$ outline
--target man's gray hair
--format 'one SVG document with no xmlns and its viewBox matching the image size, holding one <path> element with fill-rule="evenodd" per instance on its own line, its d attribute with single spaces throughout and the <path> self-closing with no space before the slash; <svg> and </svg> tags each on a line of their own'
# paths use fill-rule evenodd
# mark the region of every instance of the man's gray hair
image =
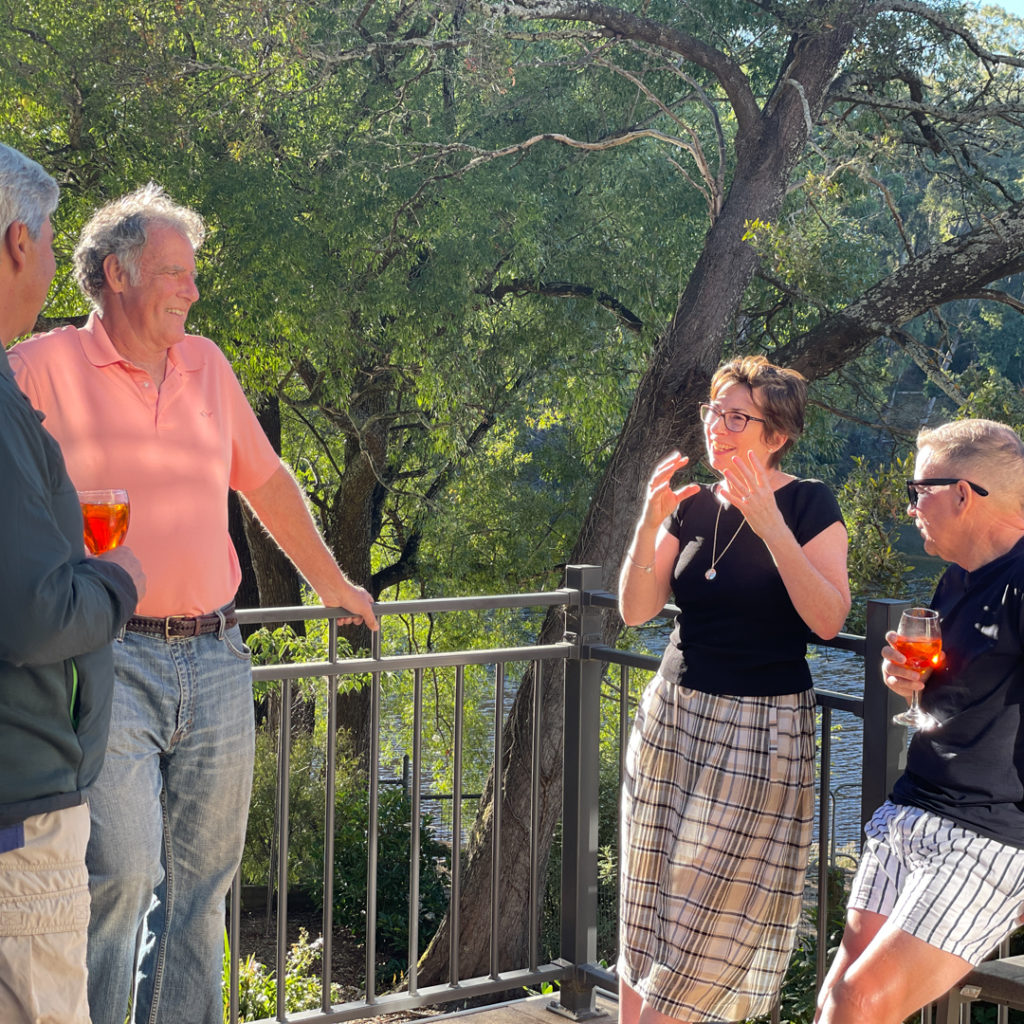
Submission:
<svg viewBox="0 0 1024 1024">
<path fill-rule="evenodd" d="M 918 450 L 927 448 L 940 464 L 948 464 L 950 470 L 987 488 L 993 496 L 1003 495 L 1011 497 L 1012 502 L 1024 508 L 1024 443 L 1013 428 L 995 421 L 984 419 L 965 419 L 921 430 L 917 439 Z"/>
<path fill-rule="evenodd" d="M 205 223 L 198 213 L 171 200 L 160 185 L 151 182 L 134 192 L 113 201 L 98 209 L 83 229 L 74 253 L 75 276 L 81 289 L 97 308 L 102 309 L 102 293 L 105 285 L 104 262 L 108 255 L 115 256 L 133 284 L 137 284 L 142 251 L 148 240 L 148 229 L 155 225 L 166 225 L 178 231 L 190 241 L 194 251 L 199 249 L 205 237 Z"/>
<path fill-rule="evenodd" d="M 36 162 L 10 146 L 0 143 L 0 236 L 4 235 L 12 223 L 19 222 L 24 223 L 33 239 L 37 238 L 44 223 L 56 209 L 60 189 L 55 180 Z"/>
</svg>

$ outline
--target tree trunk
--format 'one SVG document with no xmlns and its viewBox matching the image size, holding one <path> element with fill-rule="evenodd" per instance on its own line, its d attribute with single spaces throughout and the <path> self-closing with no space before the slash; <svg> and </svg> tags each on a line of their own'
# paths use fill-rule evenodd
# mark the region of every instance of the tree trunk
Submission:
<svg viewBox="0 0 1024 1024">
<path fill-rule="evenodd" d="M 257 607 L 266 608 L 296 606 L 302 604 L 301 581 L 298 571 L 270 536 L 245 502 L 233 493 L 230 497 L 232 507 L 229 511 L 234 524 L 241 523 L 242 535 L 240 539 L 235 531 L 233 536 L 243 569 L 243 579 L 236 599 L 240 607 Z M 281 424 L 279 400 L 270 396 L 256 411 L 257 418 L 275 450 L 281 453 Z M 302 698 L 301 694 L 295 693 L 292 706 L 293 733 L 311 733 L 315 722 L 315 704 Z M 280 719 L 280 698 L 271 693 L 257 710 L 257 716 L 270 731 L 276 729 Z M 305 632 L 304 622 L 292 623 L 292 628 L 300 634 Z M 272 629 L 284 624 L 278 621 L 265 624 Z M 252 594 L 253 580 L 258 593 Z"/>
<path fill-rule="evenodd" d="M 633 531 L 647 477 L 655 461 L 676 446 L 695 462 L 703 448 L 697 413 L 756 264 L 756 254 L 742 238 L 749 220 L 772 221 L 779 211 L 790 174 L 806 143 L 808 123 L 799 91 L 781 84 L 757 125 L 742 133 L 737 143 L 737 165 L 733 183 L 667 330 L 661 337 L 639 386 L 614 452 L 591 504 L 569 560 L 603 565 L 605 588 L 614 590 L 620 558 Z M 531 791 L 530 723 L 535 679 L 530 675 L 518 691 L 504 729 L 504 749 L 509 752 L 502 769 L 503 859 L 499 876 L 502 891 L 494 895 L 500 909 L 501 970 L 526 964 L 529 945 L 529 795 Z M 490 856 L 493 789 L 493 767 L 468 846 L 460 906 L 460 971 L 465 978 L 489 972 Z M 543 669 L 543 690 L 540 799 L 541 843 L 546 855 L 560 813 L 563 715 L 560 665 Z M 815 117 L 823 94 L 853 31 L 850 26 L 808 41 L 802 49 L 803 95 Z M 449 922 L 446 917 L 420 962 L 419 981 L 426 986 L 448 978 Z M 548 614 L 539 644 L 560 641 L 563 629 L 561 614 Z M 615 616 L 606 616 L 606 631 L 611 637 L 617 628 Z M 796 59 L 791 59 L 787 71 L 793 75 Z"/>
</svg>

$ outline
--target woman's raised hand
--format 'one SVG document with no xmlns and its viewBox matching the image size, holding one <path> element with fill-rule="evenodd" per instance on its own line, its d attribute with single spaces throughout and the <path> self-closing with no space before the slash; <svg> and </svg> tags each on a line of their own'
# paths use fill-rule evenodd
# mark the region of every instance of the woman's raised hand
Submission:
<svg viewBox="0 0 1024 1024">
<path fill-rule="evenodd" d="M 666 517 L 673 512 L 680 502 L 699 492 L 699 485 L 695 483 L 686 484 L 678 491 L 672 489 L 671 481 L 676 472 L 688 464 L 689 459 L 676 450 L 657 464 L 648 483 L 644 508 L 642 517 L 645 525 L 654 528 L 659 527 Z"/>
<path fill-rule="evenodd" d="M 759 536 L 766 540 L 772 531 L 785 527 L 771 484 L 771 472 L 753 452 L 748 452 L 745 457 L 733 457 L 732 468 L 724 470 L 725 484 L 725 496 L 742 514 L 753 531 Z"/>
</svg>

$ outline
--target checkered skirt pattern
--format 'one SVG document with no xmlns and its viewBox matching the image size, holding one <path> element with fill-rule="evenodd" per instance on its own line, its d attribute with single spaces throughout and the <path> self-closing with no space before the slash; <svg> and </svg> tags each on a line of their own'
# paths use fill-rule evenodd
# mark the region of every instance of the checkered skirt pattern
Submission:
<svg viewBox="0 0 1024 1024">
<path fill-rule="evenodd" d="M 621 883 L 619 972 L 626 982 L 659 1012 L 679 1020 L 707 1022 L 737 1021 L 769 1012 L 795 944 L 813 824 L 814 700 L 812 691 L 779 697 L 716 696 L 677 686 L 656 674 L 645 691 L 629 743 L 622 807 L 623 862 Z"/>
</svg>

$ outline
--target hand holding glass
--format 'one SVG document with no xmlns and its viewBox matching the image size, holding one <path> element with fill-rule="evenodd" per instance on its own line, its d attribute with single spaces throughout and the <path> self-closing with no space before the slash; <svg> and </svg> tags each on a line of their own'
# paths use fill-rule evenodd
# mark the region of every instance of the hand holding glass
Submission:
<svg viewBox="0 0 1024 1024">
<path fill-rule="evenodd" d="M 127 492 L 123 489 L 79 490 L 78 495 L 82 510 L 84 542 L 88 550 L 95 556 L 117 548 L 124 540 L 129 524 L 129 501 Z"/>
<path fill-rule="evenodd" d="M 922 673 L 941 664 L 941 634 L 938 612 L 927 608 L 910 608 L 903 612 L 892 646 L 906 658 L 906 665 Z M 939 724 L 934 717 L 919 707 L 919 691 L 914 690 L 908 710 L 892 717 L 894 723 L 929 730 Z"/>
</svg>

